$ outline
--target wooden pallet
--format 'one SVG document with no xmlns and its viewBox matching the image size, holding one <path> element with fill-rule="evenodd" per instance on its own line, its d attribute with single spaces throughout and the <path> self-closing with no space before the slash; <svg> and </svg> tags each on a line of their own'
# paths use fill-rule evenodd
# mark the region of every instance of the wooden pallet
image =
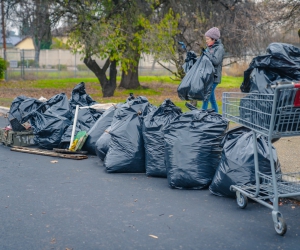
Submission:
<svg viewBox="0 0 300 250">
<path fill-rule="evenodd" d="M 43 155 L 55 157 L 65 158 L 69 159 L 73 159 L 78 160 L 87 159 L 88 157 L 87 155 L 77 154 L 67 154 L 59 153 L 52 151 L 48 150 L 44 150 L 36 148 L 21 147 L 17 146 L 13 146 L 10 150 L 20 152 L 34 154 Z"/>
</svg>

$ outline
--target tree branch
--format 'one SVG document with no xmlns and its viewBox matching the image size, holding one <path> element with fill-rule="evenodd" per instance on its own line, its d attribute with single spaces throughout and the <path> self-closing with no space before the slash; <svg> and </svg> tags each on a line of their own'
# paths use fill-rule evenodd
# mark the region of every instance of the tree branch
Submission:
<svg viewBox="0 0 300 250">
<path fill-rule="evenodd" d="M 167 67 L 163 65 L 163 64 L 158 61 L 157 62 L 158 64 L 162 66 L 162 67 L 170 72 L 175 75 L 176 75 L 177 72 L 175 72 L 171 70 Z"/>
</svg>

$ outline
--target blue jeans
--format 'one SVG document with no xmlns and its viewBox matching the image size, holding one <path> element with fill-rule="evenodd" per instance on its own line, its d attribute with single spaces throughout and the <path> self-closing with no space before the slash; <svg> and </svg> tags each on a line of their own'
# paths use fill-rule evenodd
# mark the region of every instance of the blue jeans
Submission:
<svg viewBox="0 0 300 250">
<path fill-rule="evenodd" d="M 215 110 L 215 112 L 219 113 L 218 112 L 218 106 L 216 100 L 214 91 L 218 84 L 217 83 L 213 83 L 213 84 L 210 97 L 209 100 L 205 101 L 203 101 L 202 109 L 205 110 L 208 108 L 208 104 L 210 101 L 211 105 L 211 108 Z"/>
</svg>

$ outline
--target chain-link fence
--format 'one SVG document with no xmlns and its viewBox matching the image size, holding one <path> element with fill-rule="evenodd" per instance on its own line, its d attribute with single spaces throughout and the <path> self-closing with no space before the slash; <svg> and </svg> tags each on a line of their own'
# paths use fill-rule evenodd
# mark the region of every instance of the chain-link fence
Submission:
<svg viewBox="0 0 300 250">
<path fill-rule="evenodd" d="M 8 64 L 6 75 L 6 80 L 15 80 L 22 79 L 26 80 L 35 79 L 48 79 L 71 78 L 94 78 L 95 76 L 93 72 L 89 70 L 83 62 L 82 56 L 78 53 L 74 54 L 67 50 L 40 50 L 39 63 L 36 63 L 35 58 L 35 50 L 29 50 L 9 49 L 5 51 Z M 140 61 L 139 66 L 139 75 L 171 75 L 171 73 L 155 62 L 151 56 L 144 55 Z M 104 61 L 99 59 L 95 59 L 100 67 L 104 66 Z M 170 64 L 166 66 L 175 70 Z M 3 51 L 1 51 L 0 55 L 3 55 Z M 119 75 L 121 73 L 118 69 Z"/>
</svg>

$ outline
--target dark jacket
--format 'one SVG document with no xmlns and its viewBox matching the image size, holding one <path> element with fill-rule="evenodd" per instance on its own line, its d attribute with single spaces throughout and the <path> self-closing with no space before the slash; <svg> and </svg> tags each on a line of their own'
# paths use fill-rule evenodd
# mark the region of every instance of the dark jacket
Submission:
<svg viewBox="0 0 300 250">
<path fill-rule="evenodd" d="M 222 68 L 222 64 L 224 56 L 225 53 L 223 43 L 222 45 L 221 39 L 218 39 L 211 47 L 207 47 L 204 53 L 208 56 L 213 65 L 215 69 L 215 73 L 214 80 L 215 83 L 219 83 L 221 82 Z"/>
</svg>

